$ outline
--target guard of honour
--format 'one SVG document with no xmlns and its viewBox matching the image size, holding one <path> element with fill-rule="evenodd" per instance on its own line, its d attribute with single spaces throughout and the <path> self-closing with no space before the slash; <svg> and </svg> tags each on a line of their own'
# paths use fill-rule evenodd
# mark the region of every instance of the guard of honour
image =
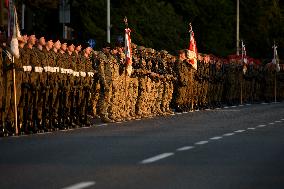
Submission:
<svg viewBox="0 0 284 189">
<path fill-rule="evenodd" d="M 104 122 L 118 122 L 173 114 L 173 110 L 178 112 L 221 107 L 226 104 L 232 105 L 265 101 L 274 101 L 277 93 L 278 100 L 284 99 L 284 66 L 279 63 L 276 46 L 274 45 L 274 57 L 271 63 L 263 64 L 258 60 L 246 56 L 244 45 L 242 45 L 242 56 L 233 55 L 223 58 L 212 55 L 198 54 L 191 26 L 189 49 L 179 50 L 176 57 L 164 50 L 157 51 L 153 49 L 135 45 L 130 39 L 130 29 L 126 27 L 126 44 L 105 44 L 101 51 L 95 51 L 86 43 L 74 40 L 63 40 L 47 37 L 33 33 L 27 34 L 23 33 L 18 39 L 19 53 L 19 58 L 12 56 L 8 45 L 1 43 L 0 50 L 0 135 L 27 134 L 72 128 L 92 125 L 92 118 L 99 118 Z"/>
</svg>

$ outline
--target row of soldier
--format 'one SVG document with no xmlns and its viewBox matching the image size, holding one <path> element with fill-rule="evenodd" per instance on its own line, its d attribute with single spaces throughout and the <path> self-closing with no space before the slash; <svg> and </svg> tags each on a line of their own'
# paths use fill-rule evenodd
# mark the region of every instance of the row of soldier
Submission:
<svg viewBox="0 0 284 189">
<path fill-rule="evenodd" d="M 12 59 L 9 55 L 9 48 L 4 46 L 1 51 L 0 68 L 0 103 L 1 111 L 0 124 L 7 134 L 14 133 L 15 127 L 14 120 L 15 120 L 13 88 L 13 69 L 16 73 L 16 89 L 17 93 L 16 103 L 17 109 L 18 127 L 22 133 L 31 133 L 86 125 L 90 125 L 89 117 L 100 117 L 103 122 L 113 122 L 171 114 L 173 109 L 177 111 L 186 111 L 204 108 L 212 108 L 219 107 L 223 104 L 235 104 L 243 102 L 250 102 L 273 99 L 275 82 L 278 81 L 278 96 L 284 98 L 283 81 L 279 79 L 275 80 L 276 72 L 271 64 L 263 66 L 256 61 L 251 61 L 246 64 L 238 58 L 228 60 L 206 55 L 198 55 L 198 70 L 193 69 L 187 58 L 186 50 L 179 51 L 178 57 L 172 56 L 166 50 L 158 51 L 140 46 L 132 45 L 133 59 L 133 70 L 130 76 L 126 73 L 124 49 L 121 45 L 112 46 L 108 44 L 100 51 L 95 51 L 87 44 L 80 44 L 75 41 L 68 41 L 46 38 L 39 36 L 37 41 L 36 36 L 33 34 L 28 36 L 24 35 L 19 40 L 20 58 L 15 60 L 15 64 L 12 64 Z"/>
</svg>

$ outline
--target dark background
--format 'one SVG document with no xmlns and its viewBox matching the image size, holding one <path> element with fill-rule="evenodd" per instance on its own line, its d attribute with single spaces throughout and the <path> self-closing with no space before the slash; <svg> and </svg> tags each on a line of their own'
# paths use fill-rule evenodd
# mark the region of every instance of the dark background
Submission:
<svg viewBox="0 0 284 189">
<path fill-rule="evenodd" d="M 124 16 L 128 16 L 129 26 L 132 30 L 132 41 L 137 44 L 158 49 L 165 49 L 173 53 L 178 49 L 187 48 L 189 35 L 188 32 L 188 23 L 192 22 L 199 52 L 224 56 L 235 53 L 236 39 L 236 0 L 126 0 L 111 0 L 111 42 L 115 42 L 119 36 L 123 36 L 124 24 L 123 20 Z M 284 52 L 284 1 L 280 0 L 240 0 L 240 39 L 244 40 L 246 46 L 247 54 L 252 57 L 271 60 L 273 53 L 272 48 L 274 40 L 279 47 L 278 53 L 283 60 Z M 96 48 L 100 48 L 106 40 L 106 8 L 107 0 L 70 0 L 71 8 L 71 23 L 67 25 L 74 29 L 73 37 L 83 40 L 94 38 L 97 43 Z M 27 29 L 32 29 L 38 32 L 47 33 L 54 35 L 62 35 L 62 26 L 59 22 L 59 0 L 17 0 L 17 5 L 20 7 L 23 2 L 27 5 L 26 14 L 26 20 Z"/>
</svg>

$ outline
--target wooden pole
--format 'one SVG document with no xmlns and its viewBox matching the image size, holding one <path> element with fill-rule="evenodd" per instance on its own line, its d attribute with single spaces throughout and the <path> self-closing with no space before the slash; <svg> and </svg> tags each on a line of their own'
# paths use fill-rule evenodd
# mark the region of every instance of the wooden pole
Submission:
<svg viewBox="0 0 284 189">
<path fill-rule="evenodd" d="M 13 68 L 13 85 L 14 101 L 14 111 L 15 121 L 14 119 L 15 123 L 15 134 L 18 135 L 19 133 L 18 127 L 17 112 L 17 97 L 16 82 L 16 74 L 15 65 Z M 13 55 L 12 59 L 12 63 L 13 65 L 15 64 L 14 61 L 15 59 Z"/>
<path fill-rule="evenodd" d="M 275 72 L 274 77 L 274 101 L 276 104 L 277 100 L 277 85 L 276 76 L 277 72 Z"/>
<path fill-rule="evenodd" d="M 243 74 L 241 79 L 240 86 L 241 90 L 240 93 L 240 103 L 242 106 L 243 102 Z"/>
</svg>

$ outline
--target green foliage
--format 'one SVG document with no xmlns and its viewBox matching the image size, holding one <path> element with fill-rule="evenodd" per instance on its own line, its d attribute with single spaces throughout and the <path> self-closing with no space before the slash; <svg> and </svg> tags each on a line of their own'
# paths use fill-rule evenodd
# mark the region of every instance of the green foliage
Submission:
<svg viewBox="0 0 284 189">
<path fill-rule="evenodd" d="M 111 0 L 111 41 L 115 42 L 118 36 L 124 36 L 124 24 L 123 20 L 124 16 L 128 16 L 129 26 L 132 30 L 132 41 L 137 44 L 158 49 L 165 49 L 173 52 L 178 49 L 187 48 L 189 39 L 188 28 L 188 23 L 191 22 L 194 30 L 199 52 L 224 56 L 235 53 L 236 39 L 236 0 L 130 0 Z M 284 0 L 240 0 L 240 37 L 246 44 L 248 55 L 260 58 L 272 58 L 272 46 L 275 40 L 279 48 L 278 49 L 280 58 L 284 58 Z M 106 0 L 70 0 L 71 4 L 71 25 L 77 33 L 76 37 L 83 39 L 95 38 L 99 48 L 106 40 Z M 49 30 L 51 24 L 46 20 L 50 19 L 50 14 L 47 13 L 47 9 L 43 9 L 42 4 L 38 4 L 38 10 L 36 10 L 37 3 L 33 3 L 33 9 L 36 13 L 37 22 L 36 26 L 44 29 Z M 45 0 L 51 2 L 48 4 L 55 6 L 55 0 Z M 48 19 L 40 18 L 48 14 Z M 54 21 L 58 23 L 58 18 Z"/>
</svg>

